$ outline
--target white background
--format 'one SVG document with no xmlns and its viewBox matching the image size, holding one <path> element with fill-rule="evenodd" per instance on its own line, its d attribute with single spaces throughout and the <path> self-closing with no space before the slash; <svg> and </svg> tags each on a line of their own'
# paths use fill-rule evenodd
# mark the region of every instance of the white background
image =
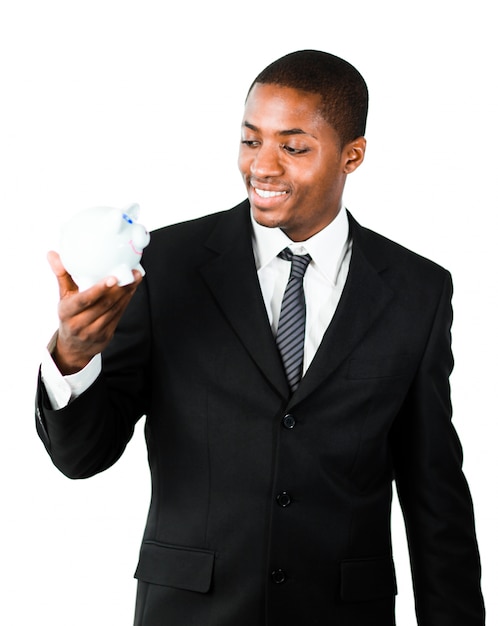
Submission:
<svg viewBox="0 0 498 626">
<path fill-rule="evenodd" d="M 466 473 L 473 493 L 483 567 L 483 585 L 491 625 L 498 624 L 497 511 L 496 309 L 497 113 L 495 22 L 493 4 L 489 0 L 404 2 L 384 0 L 329 1 L 178 2 L 7 0 L 0 10 L 0 189 L 2 260 L 1 389 L 2 404 L 0 449 L 1 513 L 0 621 L 11 626 L 120 626 L 132 623 L 135 590 L 134 571 L 150 493 L 141 422 L 123 458 L 109 471 L 88 481 L 73 482 L 55 470 L 34 432 L 33 401 L 39 356 L 56 325 L 57 289 L 45 259 L 47 250 L 55 245 L 61 221 L 79 209 L 100 204 L 122 206 L 137 200 L 142 206 L 141 219 L 150 228 L 231 207 L 245 196 L 236 164 L 240 122 L 246 90 L 256 74 L 273 59 L 296 49 L 313 48 L 328 50 L 351 61 L 365 76 L 371 93 L 367 160 L 348 182 L 344 201 L 360 222 L 441 263 L 452 271 L 455 285 L 454 350 L 457 364 L 452 379 L 455 423 L 464 445 Z M 401 626 L 415 625 L 402 521 L 396 507 L 393 524 L 399 586 L 398 621 Z"/>
</svg>

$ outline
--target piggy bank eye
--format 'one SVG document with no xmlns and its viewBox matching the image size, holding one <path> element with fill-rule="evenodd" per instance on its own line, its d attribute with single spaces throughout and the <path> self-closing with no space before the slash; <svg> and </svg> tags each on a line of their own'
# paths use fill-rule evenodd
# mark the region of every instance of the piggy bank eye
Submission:
<svg viewBox="0 0 498 626">
<path fill-rule="evenodd" d="M 134 223 L 134 220 L 129 216 L 125 213 L 124 214 L 123 212 L 122 217 L 127 223 L 132 224 Z"/>
</svg>

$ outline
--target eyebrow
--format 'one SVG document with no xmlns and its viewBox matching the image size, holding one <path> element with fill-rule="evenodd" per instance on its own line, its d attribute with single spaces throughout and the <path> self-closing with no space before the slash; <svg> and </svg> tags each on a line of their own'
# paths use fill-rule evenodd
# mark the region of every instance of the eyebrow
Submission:
<svg viewBox="0 0 498 626">
<path fill-rule="evenodd" d="M 282 136 L 303 135 L 307 135 L 313 137 L 315 136 L 307 132 L 300 128 L 291 128 L 293 129 L 282 130 L 277 132 L 277 134 Z M 244 126 L 256 132 L 259 132 L 259 128 L 252 124 L 247 121 L 244 121 L 243 126 Z"/>
</svg>

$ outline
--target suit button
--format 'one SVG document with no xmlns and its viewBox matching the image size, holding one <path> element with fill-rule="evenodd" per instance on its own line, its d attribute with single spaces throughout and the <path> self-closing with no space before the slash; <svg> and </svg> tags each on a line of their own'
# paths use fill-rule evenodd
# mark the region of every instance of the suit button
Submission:
<svg viewBox="0 0 498 626">
<path fill-rule="evenodd" d="M 290 494 L 284 491 L 278 495 L 276 499 L 279 506 L 283 507 L 283 508 L 287 507 L 291 504 L 292 500 Z"/>
<path fill-rule="evenodd" d="M 273 571 L 271 575 L 272 579 L 275 584 L 281 584 L 285 582 L 287 578 L 286 574 L 282 569 L 278 569 Z"/>
<path fill-rule="evenodd" d="M 293 429 L 296 423 L 296 421 L 293 415 L 291 414 L 286 414 L 283 418 L 283 426 L 288 429 Z"/>
</svg>

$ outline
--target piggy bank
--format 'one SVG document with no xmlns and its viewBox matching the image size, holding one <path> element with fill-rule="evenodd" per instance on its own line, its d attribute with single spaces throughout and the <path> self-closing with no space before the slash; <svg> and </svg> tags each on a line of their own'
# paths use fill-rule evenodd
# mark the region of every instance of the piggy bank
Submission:
<svg viewBox="0 0 498 626">
<path fill-rule="evenodd" d="M 150 241 L 150 236 L 144 226 L 137 223 L 139 207 L 136 203 L 124 210 L 108 207 L 98 207 L 86 209 L 78 213 L 66 222 L 61 229 L 60 256 L 64 266 L 80 289 L 84 290 L 107 276 L 116 276 L 121 287 L 134 281 L 132 269 L 138 269 L 142 275 L 145 273 L 140 263 L 143 251 Z"/>
</svg>

